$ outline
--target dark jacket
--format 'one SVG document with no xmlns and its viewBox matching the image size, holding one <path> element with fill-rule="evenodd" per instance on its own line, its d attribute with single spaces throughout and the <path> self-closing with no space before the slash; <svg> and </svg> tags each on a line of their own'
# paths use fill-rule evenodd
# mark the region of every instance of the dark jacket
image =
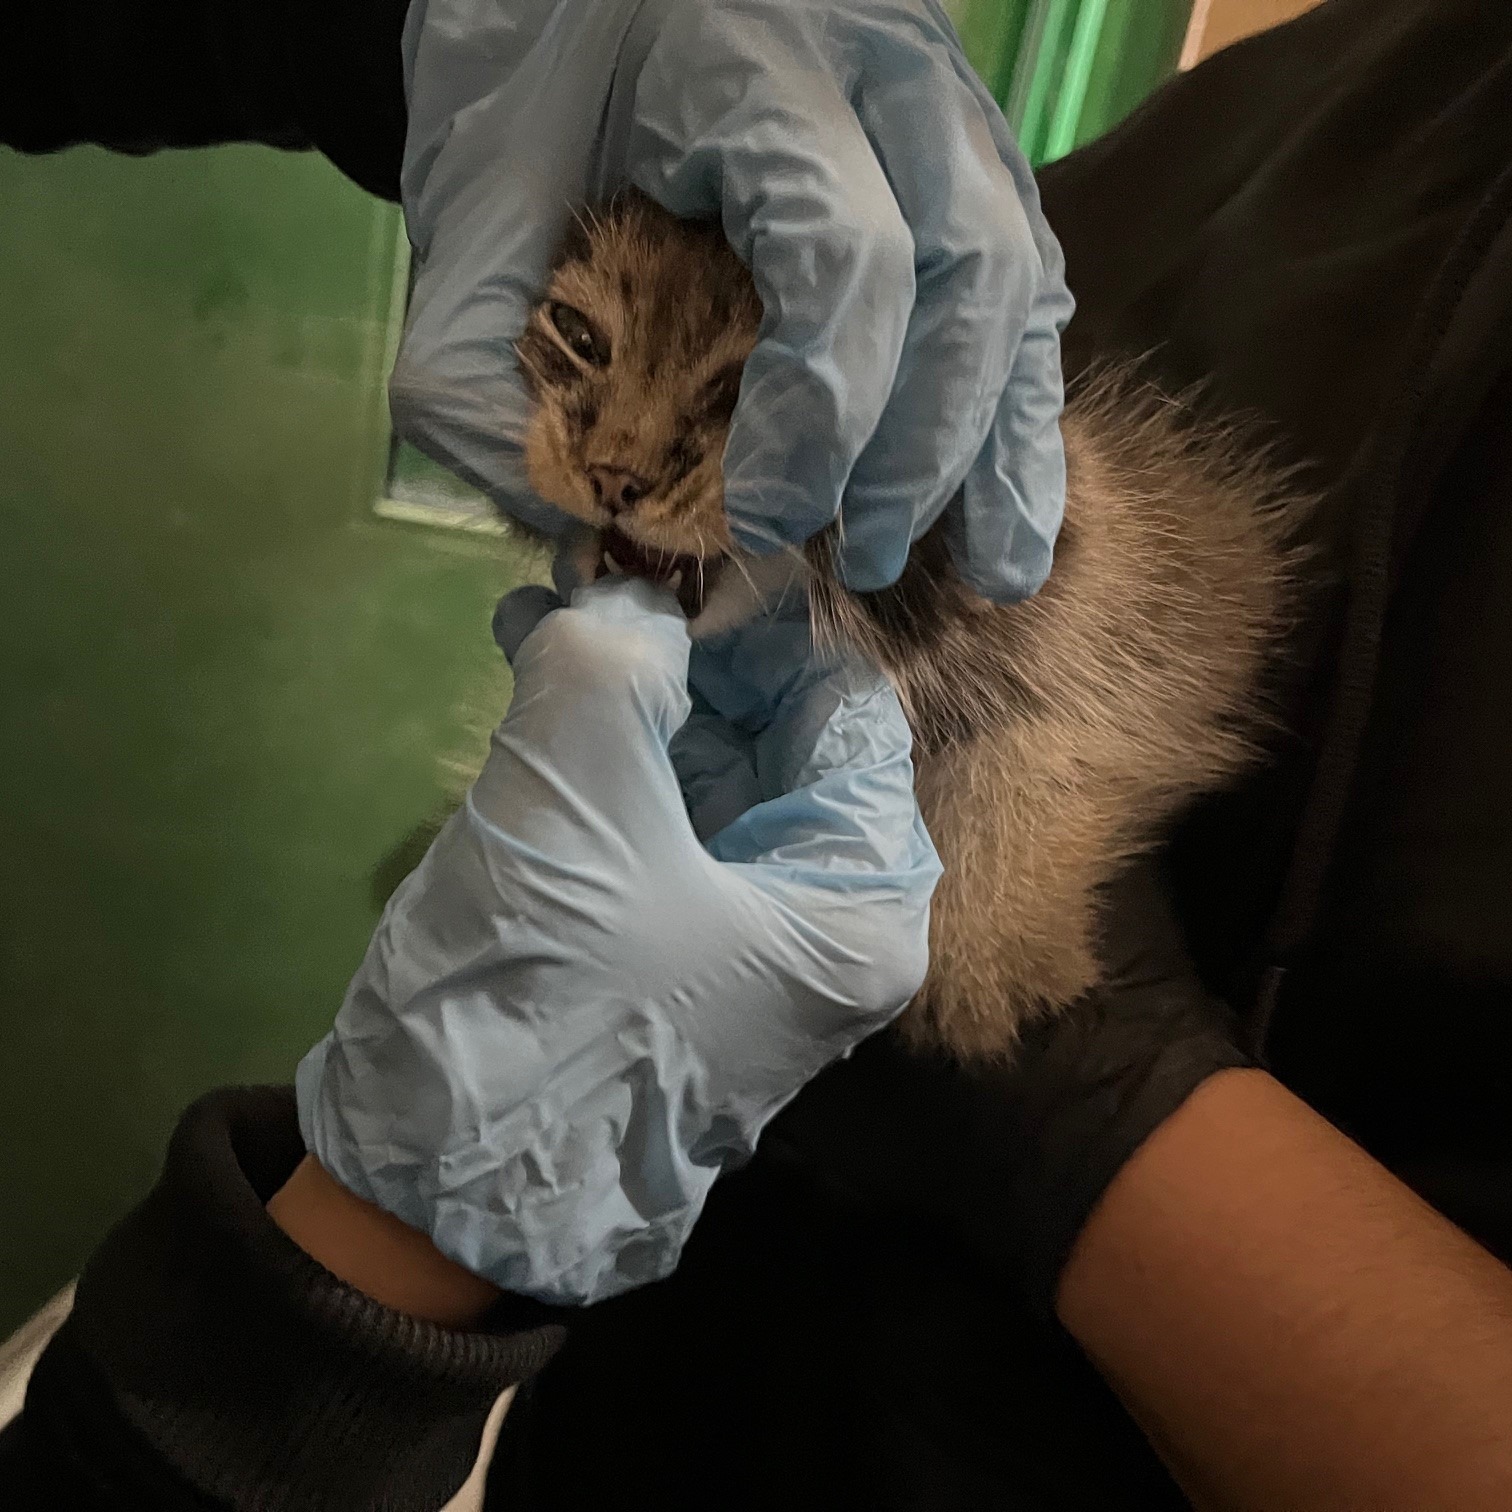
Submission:
<svg viewBox="0 0 1512 1512">
<path fill-rule="evenodd" d="M 1080 305 L 1068 342 L 1068 369 L 1103 351 L 1145 352 L 1172 383 L 1207 378 L 1211 405 L 1255 412 L 1324 491 L 1317 532 L 1332 582 L 1298 642 L 1289 736 L 1263 774 L 1189 818 L 1172 844 L 1185 918 L 1205 977 L 1244 1013 L 1278 1075 L 1505 1260 L 1512 1253 L 1512 500 L 1512 10 L 1475 0 L 1334 0 L 1289 26 L 1235 47 L 1167 87 L 1119 130 L 1043 173 L 1041 184 Z M 5 1439 L 0 1471 L 46 1506 L 422 1507 L 462 1479 L 493 1391 L 562 1345 L 508 1418 L 492 1482 L 498 1507 L 978 1509 L 1180 1506 L 1182 1500 L 1127 1417 L 1067 1339 L 1018 1308 L 961 1243 L 906 1210 L 849 1209 L 803 1164 L 767 1154 L 719 1185 L 675 1278 L 572 1319 L 509 1308 L 465 1347 L 364 1304 L 271 1237 L 259 1204 L 300 1153 L 287 1093 L 214 1097 L 185 1120 L 158 1191 L 101 1249 L 81 1283 L 78 1311 L 43 1360 L 24 1419 Z M 914 1132 L 942 1166 L 969 1163 L 944 1108 Z"/>
</svg>

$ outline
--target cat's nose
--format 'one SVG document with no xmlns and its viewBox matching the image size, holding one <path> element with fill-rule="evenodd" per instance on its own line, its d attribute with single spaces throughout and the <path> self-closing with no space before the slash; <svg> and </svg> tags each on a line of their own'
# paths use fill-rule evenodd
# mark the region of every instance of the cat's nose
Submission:
<svg viewBox="0 0 1512 1512">
<path fill-rule="evenodd" d="M 648 492 L 648 485 L 644 479 L 631 471 L 610 466 L 590 465 L 587 470 L 596 500 L 612 515 L 617 515 L 632 508 Z"/>
</svg>

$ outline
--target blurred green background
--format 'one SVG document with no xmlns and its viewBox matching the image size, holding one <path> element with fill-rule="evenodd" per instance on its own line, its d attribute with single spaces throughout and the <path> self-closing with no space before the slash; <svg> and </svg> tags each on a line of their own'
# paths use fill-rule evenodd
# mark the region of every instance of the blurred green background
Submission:
<svg viewBox="0 0 1512 1512">
<path fill-rule="evenodd" d="M 173 1119 L 195 1093 L 226 1082 L 289 1078 L 298 1055 L 327 1026 L 387 892 L 408 865 L 411 837 L 442 810 L 486 740 L 479 711 L 502 710 L 508 682 L 487 630 L 493 600 L 533 568 L 477 524 L 475 502 L 389 438 L 383 389 L 405 286 L 400 218 L 314 158 L 240 147 L 127 161 L 85 148 L 38 161 L 0 151 L 0 1122 L 0 1335 L 72 1275 L 106 1225 L 150 1184 Z M 1040 162 L 1116 121 L 1175 64 L 1188 0 L 964 0 L 951 7 L 975 60 Z"/>
</svg>

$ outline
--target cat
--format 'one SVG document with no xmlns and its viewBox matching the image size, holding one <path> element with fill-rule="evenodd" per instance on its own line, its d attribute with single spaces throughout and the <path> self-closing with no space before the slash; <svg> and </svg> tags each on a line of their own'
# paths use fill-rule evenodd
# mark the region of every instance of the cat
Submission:
<svg viewBox="0 0 1512 1512">
<path fill-rule="evenodd" d="M 1184 399 L 1162 392 L 1129 365 L 1108 365 L 1070 388 L 1062 422 L 1067 468 L 1065 516 L 1048 582 L 1025 602 L 998 606 L 974 594 L 956 573 L 941 525 L 918 540 L 897 585 L 876 593 L 850 593 L 839 584 L 833 528 L 799 554 L 752 557 L 737 551 L 723 508 L 722 456 L 746 360 L 756 341 L 763 310 L 751 277 L 715 225 L 679 221 L 641 195 L 627 195 L 577 222 L 515 348 L 532 403 L 523 448 L 533 490 L 577 521 L 580 573 L 638 572 L 674 586 L 695 638 L 728 629 L 795 584 L 807 593 L 817 641 L 870 657 L 893 681 L 913 732 L 917 796 L 945 869 L 932 906 L 929 977 L 902 1020 L 906 1034 L 966 1059 L 1009 1057 L 1026 1022 L 1070 1004 L 1097 984 L 1097 894 L 1194 799 L 1228 782 L 1256 757 L 1270 719 L 1265 678 L 1294 614 L 1300 556 L 1293 542 L 1311 500 L 1233 425 L 1202 422 Z"/>
</svg>

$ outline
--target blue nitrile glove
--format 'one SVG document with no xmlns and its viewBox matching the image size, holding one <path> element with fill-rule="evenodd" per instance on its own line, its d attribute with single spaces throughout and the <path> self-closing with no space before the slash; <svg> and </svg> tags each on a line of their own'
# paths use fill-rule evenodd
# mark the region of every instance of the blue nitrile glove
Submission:
<svg viewBox="0 0 1512 1512">
<path fill-rule="evenodd" d="M 689 717 L 689 632 L 673 596 L 645 582 L 610 579 L 576 592 L 569 608 L 544 589 L 522 590 L 502 604 L 495 631 L 515 663 L 515 695 L 470 796 L 390 902 L 330 1034 L 302 1061 L 297 1078 L 300 1118 L 308 1148 L 345 1186 L 429 1234 L 445 1253 L 508 1290 L 553 1302 L 589 1303 L 670 1273 L 715 1177 L 751 1151 L 764 1124 L 821 1068 L 892 1018 L 917 988 L 926 969 L 928 904 L 940 867 L 913 800 L 909 731 L 891 688 L 866 670 L 824 670 L 804 657 L 793 624 L 756 626 L 752 657 L 738 634 L 708 656 L 708 700 L 683 730 L 675 769 L 668 747 Z M 700 844 L 688 808 L 720 832 Z"/>
<path fill-rule="evenodd" d="M 529 491 L 519 449 L 527 411 L 512 350 L 574 210 L 633 184 L 682 217 L 716 218 L 755 278 L 767 317 L 748 366 L 725 460 L 726 498 L 739 543 L 758 553 L 801 542 L 844 511 L 844 570 L 853 588 L 874 589 L 897 579 L 911 542 L 954 500 L 952 546 L 965 577 L 988 596 L 1008 601 L 1032 594 L 1047 577 L 1064 498 L 1059 335 L 1072 311 L 1059 248 L 1043 218 L 1033 177 L 993 99 L 973 73 L 938 0 L 414 0 L 404 40 L 410 118 L 402 192 L 414 257 L 413 299 L 389 394 L 399 433 L 491 495 L 511 515 L 555 535 L 565 522 Z"/>
</svg>

